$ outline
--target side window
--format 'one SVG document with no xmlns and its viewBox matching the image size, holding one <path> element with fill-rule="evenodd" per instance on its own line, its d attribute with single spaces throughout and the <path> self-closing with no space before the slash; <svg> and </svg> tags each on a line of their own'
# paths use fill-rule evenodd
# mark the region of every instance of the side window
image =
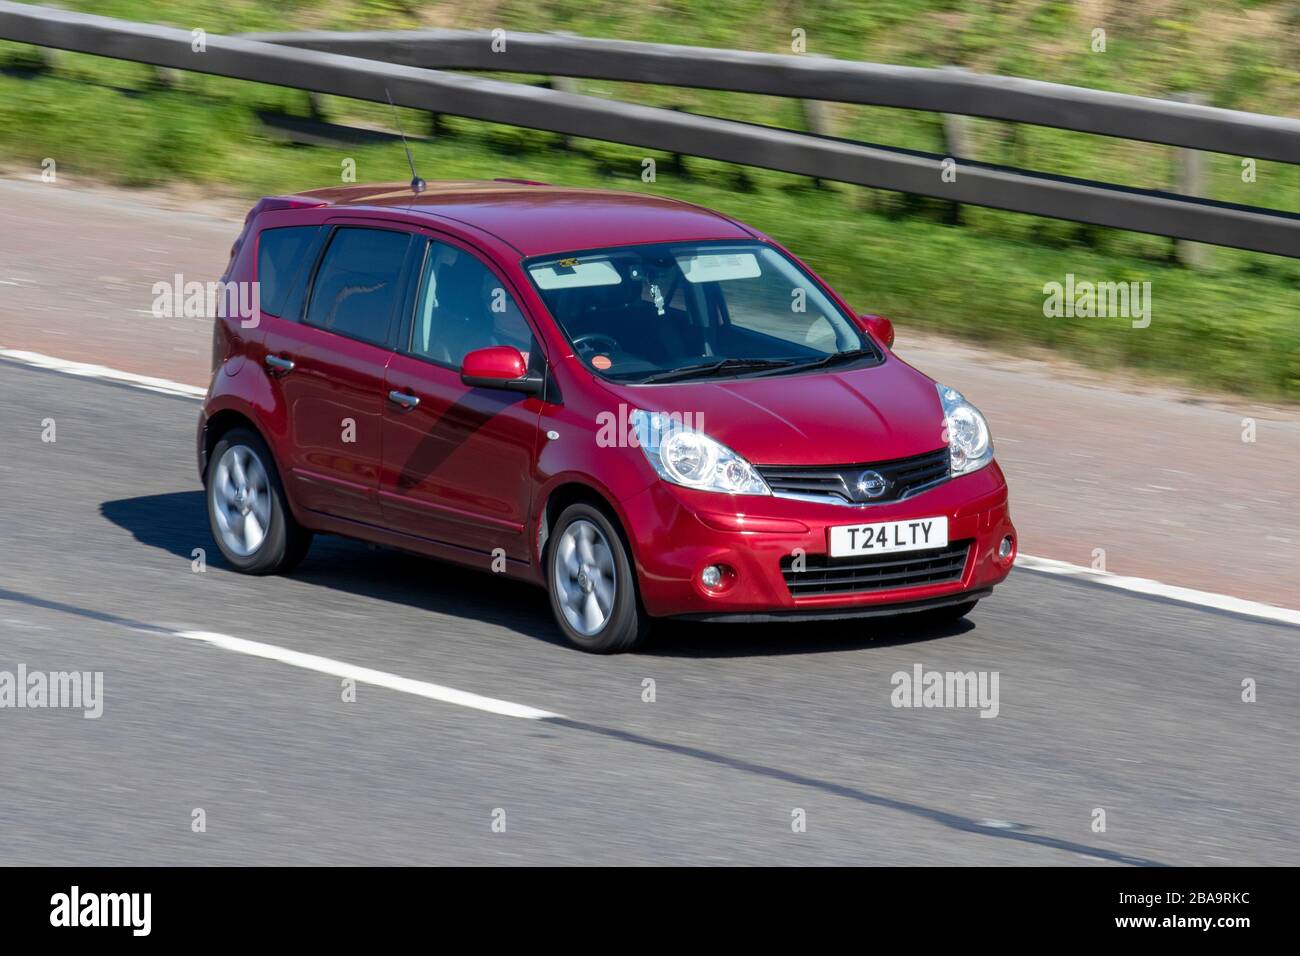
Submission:
<svg viewBox="0 0 1300 956">
<path fill-rule="evenodd" d="M 300 275 L 309 265 L 309 253 L 313 248 L 313 240 L 319 227 L 313 226 L 271 228 L 261 231 L 258 240 L 257 277 L 261 310 L 278 317 L 284 315 L 286 300 Z"/>
<path fill-rule="evenodd" d="M 526 361 L 535 350 L 531 331 L 519 308 L 501 281 L 475 256 L 454 246 L 434 241 L 430 243 L 421 278 L 411 344 L 413 354 L 458 368 L 467 352 L 488 346 L 511 345 L 524 352 Z"/>
<path fill-rule="evenodd" d="M 404 261 L 411 238 L 407 233 L 359 227 L 343 227 L 335 232 L 318 269 L 306 318 L 308 324 L 379 345 L 387 345 L 398 301 L 401 297 L 401 277 Z"/>
</svg>

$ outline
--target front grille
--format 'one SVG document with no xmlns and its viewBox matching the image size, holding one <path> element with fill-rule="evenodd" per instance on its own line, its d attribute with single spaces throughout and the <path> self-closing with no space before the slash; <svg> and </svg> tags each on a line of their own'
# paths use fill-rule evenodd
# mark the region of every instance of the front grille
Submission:
<svg viewBox="0 0 1300 956">
<path fill-rule="evenodd" d="M 866 557 L 831 558 L 827 555 L 807 555 L 803 556 L 804 570 L 793 570 L 794 556 L 787 556 L 781 559 L 782 574 L 792 596 L 797 598 L 811 595 L 857 593 L 956 582 L 961 579 L 966 563 L 971 541 L 965 540 L 951 543 L 943 548 Z"/>
<path fill-rule="evenodd" d="M 901 500 L 921 489 L 945 479 L 949 472 L 949 450 L 945 448 L 911 457 L 876 463 L 839 466 L 758 466 L 758 470 L 775 495 L 805 498 L 833 503 L 864 504 L 886 503 Z M 863 475 L 872 472 L 884 481 L 883 492 L 874 496 L 870 495 L 871 483 L 863 481 Z"/>
</svg>

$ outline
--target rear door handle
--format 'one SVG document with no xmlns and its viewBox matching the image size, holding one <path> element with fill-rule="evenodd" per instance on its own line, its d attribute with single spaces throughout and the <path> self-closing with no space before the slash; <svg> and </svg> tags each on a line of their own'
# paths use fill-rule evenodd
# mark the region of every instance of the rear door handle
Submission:
<svg viewBox="0 0 1300 956">
<path fill-rule="evenodd" d="M 295 364 L 292 360 L 276 355 L 268 354 L 265 358 L 265 366 L 274 373 L 287 374 L 295 369 Z"/>
<path fill-rule="evenodd" d="M 420 402 L 420 397 L 400 391 L 394 390 L 388 393 L 389 400 L 407 410 L 413 409 L 418 406 Z"/>
</svg>

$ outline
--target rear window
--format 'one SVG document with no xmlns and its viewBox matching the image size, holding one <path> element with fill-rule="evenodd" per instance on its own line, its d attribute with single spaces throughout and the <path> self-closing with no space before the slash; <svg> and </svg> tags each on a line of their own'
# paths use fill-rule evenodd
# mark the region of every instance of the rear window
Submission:
<svg viewBox="0 0 1300 956">
<path fill-rule="evenodd" d="M 258 264 L 257 271 L 260 304 L 263 311 L 277 317 L 281 317 L 289 294 L 307 264 L 307 254 L 318 227 L 311 226 L 271 228 L 261 231 L 258 242 Z"/>
</svg>

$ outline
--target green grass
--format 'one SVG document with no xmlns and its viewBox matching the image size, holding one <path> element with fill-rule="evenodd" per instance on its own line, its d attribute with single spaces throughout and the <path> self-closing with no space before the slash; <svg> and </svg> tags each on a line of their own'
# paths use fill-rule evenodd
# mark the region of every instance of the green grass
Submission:
<svg viewBox="0 0 1300 956">
<path fill-rule="evenodd" d="M 1272 400 L 1300 401 L 1300 261 L 1216 248 L 1209 269 L 1194 272 L 1171 262 L 1169 240 L 968 207 L 961 227 L 944 224 L 941 204 L 869 190 L 688 158 L 681 169 L 665 154 L 446 117 L 439 137 L 414 145 L 425 178 L 521 177 L 667 194 L 734 213 L 792 247 L 859 307 L 890 315 L 901 326 L 931 329 L 1008 348 L 1043 346 L 1081 362 Z M 1154 95 L 1197 89 L 1217 105 L 1293 115 L 1300 109 L 1300 5 L 1294 3 L 1204 4 L 1149 0 L 1121 6 L 1014 0 L 791 4 L 785 11 L 754 0 L 705 5 L 684 0 L 646 4 L 490 3 L 470 15 L 456 5 L 377 0 L 267 4 L 197 0 L 161 5 L 132 0 L 98 0 L 67 6 L 217 33 L 274 29 L 449 26 L 577 33 L 788 52 L 791 28 L 805 29 L 810 52 L 915 65 L 961 64 L 970 68 Z M 306 115 L 308 99 L 300 92 L 189 73 L 165 90 L 144 65 L 59 53 L 53 71 L 0 73 L 0 157 L 11 170 L 37 172 L 44 157 L 55 157 L 60 170 L 136 187 L 190 181 L 248 197 L 338 183 L 343 159 L 355 159 L 359 182 L 407 179 L 404 155 L 396 145 L 309 147 L 284 145 L 267 135 L 254 111 L 271 110 Z M 1138 186 L 1168 187 L 1172 168 L 1171 149 L 1060 131 L 973 120 L 975 158 Z M 1043 286 L 1068 274 L 1096 282 L 1150 281 L 1153 300 L 1152 326 L 1133 330 L 1128 319 L 1044 318 Z M 583 81 L 583 91 L 802 129 L 799 104 L 771 98 Z M 1260 162 L 1255 184 L 1241 182 L 1239 157 L 1210 155 L 1207 180 L 1214 198 L 1300 211 L 1300 167 Z M 905 111 L 836 105 L 833 112 L 836 134 L 915 149 L 942 149 L 937 117 Z M 333 121 L 392 128 L 387 107 L 326 96 L 325 109 Z M 1087 8 L 1116 9 L 1102 20 L 1109 38 L 1106 54 L 1089 53 Z M 0 43 L 0 64 L 20 68 L 32 60 L 32 48 Z M 403 110 L 407 132 L 428 130 L 427 116 Z M 641 182 L 642 159 L 658 162 L 657 183 Z"/>
</svg>

